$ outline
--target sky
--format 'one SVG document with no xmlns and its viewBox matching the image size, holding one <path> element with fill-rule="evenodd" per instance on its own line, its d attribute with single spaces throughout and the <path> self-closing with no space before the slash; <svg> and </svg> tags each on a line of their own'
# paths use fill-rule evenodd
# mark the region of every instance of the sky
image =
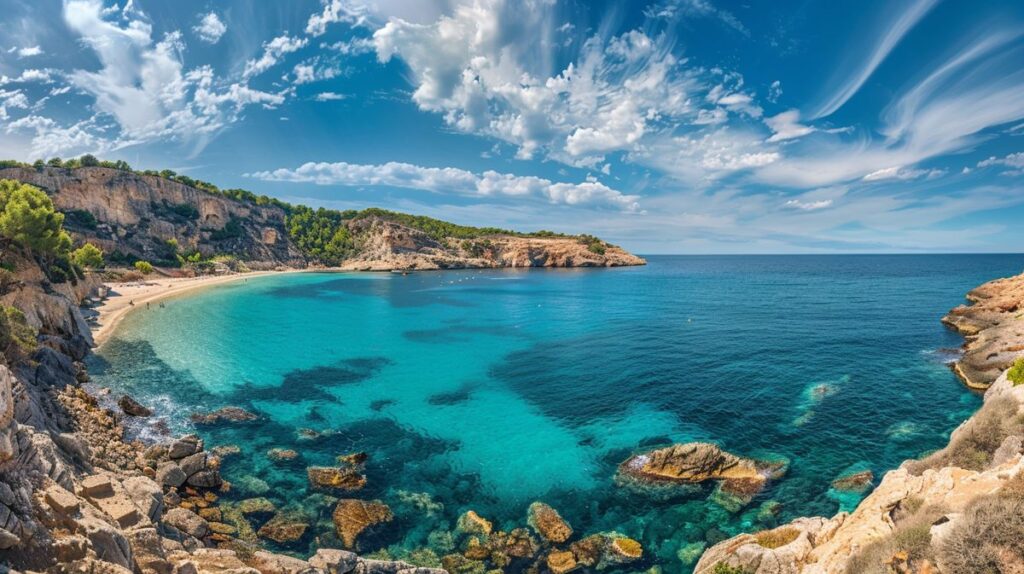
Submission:
<svg viewBox="0 0 1024 574">
<path fill-rule="evenodd" d="M 462 224 L 592 234 L 640 253 L 1024 252 L 1024 9 L 1020 0 L 858 0 L 854 1 L 596 0 L 0 0 L 0 157 L 25 160 L 93 154 L 103 159 L 125 160 L 138 169 L 169 169 L 225 187 L 240 187 L 296 203 L 342 209 L 375 206 L 437 217 Z"/>
</svg>

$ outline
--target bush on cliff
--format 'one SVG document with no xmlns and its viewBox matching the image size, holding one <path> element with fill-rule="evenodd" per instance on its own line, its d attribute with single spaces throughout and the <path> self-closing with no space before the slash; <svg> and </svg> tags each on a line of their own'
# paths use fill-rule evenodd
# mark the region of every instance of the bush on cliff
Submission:
<svg viewBox="0 0 1024 574">
<path fill-rule="evenodd" d="M 154 271 L 153 265 L 146 261 L 140 260 L 141 261 L 136 261 L 134 265 L 135 269 L 144 275 L 148 275 Z"/>
<path fill-rule="evenodd" d="M 3 305 L 0 309 L 0 347 L 5 357 L 11 358 L 15 356 L 29 356 L 37 349 L 37 333 L 27 322 L 23 313 L 17 308 Z"/>
<path fill-rule="evenodd" d="M 1007 379 L 1015 386 L 1024 383 L 1024 357 L 1018 357 L 1012 366 L 1007 372 Z"/>
<path fill-rule="evenodd" d="M 0 180 L 0 235 L 27 247 L 38 254 L 47 255 L 66 253 L 71 247 L 71 238 L 62 228 L 64 216 L 55 210 L 51 200 L 44 192 L 30 185 L 8 180 Z"/>
<path fill-rule="evenodd" d="M 1022 478 L 1019 473 L 1016 478 L 995 495 L 981 497 L 971 502 L 948 535 L 944 538 L 938 549 L 939 565 L 943 572 L 967 573 L 1004 572 L 1019 571 L 1012 568 L 1024 564 L 1024 493 L 1019 487 Z"/>
<path fill-rule="evenodd" d="M 104 262 L 103 257 L 103 250 L 90 243 L 86 243 L 71 253 L 71 259 L 73 263 L 83 268 L 90 269 L 97 269 L 102 267 Z"/>
<path fill-rule="evenodd" d="M 1008 436 L 1024 434 L 1024 416 L 1018 414 L 1018 404 L 1013 398 L 1003 396 L 994 398 L 984 403 L 981 409 L 960 428 L 953 435 L 948 446 L 922 459 L 905 463 L 905 467 L 911 474 L 920 475 L 926 470 L 950 466 L 977 471 L 984 470 L 991 462 L 993 454 Z"/>
</svg>

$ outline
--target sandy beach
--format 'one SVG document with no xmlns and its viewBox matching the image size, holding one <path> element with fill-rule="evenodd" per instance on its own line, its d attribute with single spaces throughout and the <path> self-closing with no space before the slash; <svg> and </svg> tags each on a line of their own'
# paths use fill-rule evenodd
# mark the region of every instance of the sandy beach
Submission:
<svg viewBox="0 0 1024 574">
<path fill-rule="evenodd" d="M 180 278 L 156 277 L 134 282 L 104 284 L 110 289 L 108 296 L 96 309 L 98 316 L 93 331 L 93 337 L 97 347 L 103 344 L 123 318 L 131 311 L 170 297 L 196 290 L 241 280 L 269 275 L 302 272 L 307 270 L 290 270 L 286 271 L 267 271 Z"/>
</svg>

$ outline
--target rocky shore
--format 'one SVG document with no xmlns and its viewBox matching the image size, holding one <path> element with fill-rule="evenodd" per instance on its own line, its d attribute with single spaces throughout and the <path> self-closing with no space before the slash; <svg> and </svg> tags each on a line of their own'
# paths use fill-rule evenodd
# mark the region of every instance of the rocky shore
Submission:
<svg viewBox="0 0 1024 574">
<path fill-rule="evenodd" d="M 969 305 L 958 306 L 941 320 L 965 336 L 964 353 L 953 369 L 970 388 L 984 390 L 984 405 L 953 432 L 946 447 L 920 460 L 910 460 L 884 476 L 876 488 L 850 513 L 842 512 L 830 518 L 801 518 L 773 530 L 740 535 L 714 545 L 705 552 L 695 568 L 695 574 L 810 574 L 865 573 L 972 574 L 983 572 L 1006 574 L 1024 572 L 1024 453 L 1024 386 L 1007 379 L 1007 370 L 1024 351 L 1024 275 L 988 282 L 967 294 Z M 869 475 L 843 477 L 842 485 L 859 486 Z"/>
</svg>

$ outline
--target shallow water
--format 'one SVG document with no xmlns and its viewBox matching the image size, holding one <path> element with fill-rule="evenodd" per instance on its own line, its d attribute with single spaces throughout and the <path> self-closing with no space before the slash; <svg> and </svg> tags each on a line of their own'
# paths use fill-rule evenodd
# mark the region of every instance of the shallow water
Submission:
<svg viewBox="0 0 1024 574">
<path fill-rule="evenodd" d="M 266 423 L 198 429 L 209 445 L 238 444 L 243 455 L 225 461 L 224 472 L 239 499 L 267 491 L 280 505 L 297 503 L 321 518 L 316 532 L 329 530 L 329 508 L 306 492 L 305 465 L 331 463 L 337 454 L 369 452 L 368 485 L 357 497 L 384 499 L 399 517 L 386 530 L 360 540 L 363 553 L 387 548 L 393 556 L 428 545 L 441 554 L 456 517 L 469 508 L 507 528 L 525 525 L 526 507 L 539 499 L 556 507 L 580 535 L 615 529 L 642 542 L 647 559 L 632 571 L 658 564 L 667 572 L 689 572 L 687 552 L 740 531 L 764 528 L 807 514 L 829 515 L 856 504 L 859 496 L 830 491 L 830 481 L 846 471 L 870 468 L 879 476 L 903 460 L 942 446 L 949 432 L 978 406 L 980 399 L 961 386 L 945 364 L 962 339 L 943 328 L 938 319 L 971 288 L 991 278 L 1019 273 L 1024 257 L 1005 255 L 651 257 L 647 267 L 602 270 L 456 271 L 409 274 L 298 274 L 260 278 L 218 287 L 130 315 L 92 361 L 93 380 L 155 406 L 176 431 L 191 430 L 183 414 L 232 404 L 249 408 L 266 417 Z M 738 455 L 787 457 L 789 472 L 746 507 L 733 513 L 711 500 L 711 486 L 661 496 L 626 490 L 614 484 L 615 466 L 635 450 L 694 440 L 712 440 Z M 294 448 L 301 458 L 283 466 L 272 464 L 264 454 L 272 447 Z M 297 428 L 337 431 L 315 441 L 297 439 Z M 305 552 L 312 543 L 311 535 L 291 551 Z"/>
</svg>

